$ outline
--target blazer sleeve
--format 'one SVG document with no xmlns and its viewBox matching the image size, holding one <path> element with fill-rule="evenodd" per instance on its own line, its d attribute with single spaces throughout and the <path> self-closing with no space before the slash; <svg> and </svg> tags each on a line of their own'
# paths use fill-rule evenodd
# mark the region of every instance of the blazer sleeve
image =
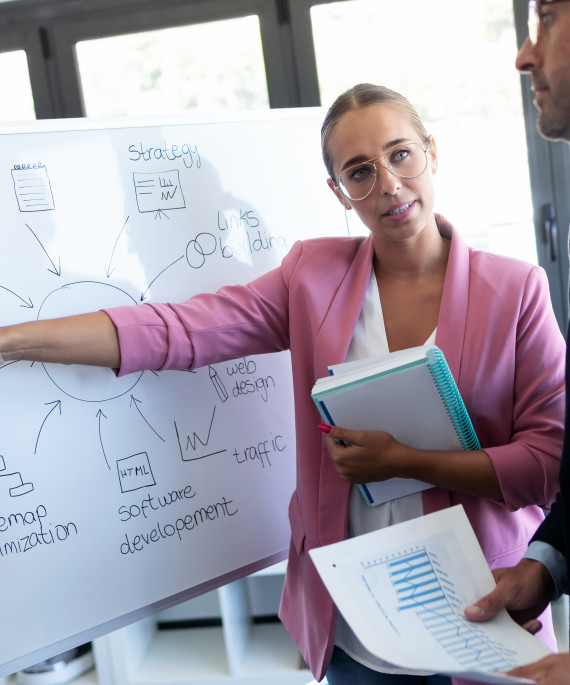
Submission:
<svg viewBox="0 0 570 685">
<path fill-rule="evenodd" d="M 117 372 L 120 376 L 140 370 L 187 370 L 243 356 L 281 351 L 289 348 L 289 281 L 302 252 L 302 242 L 297 242 L 285 257 L 280 266 L 245 285 L 226 286 L 213 293 L 199 294 L 182 303 L 157 304 L 153 303 L 104 310 L 114 323 L 118 335 L 122 362 Z"/>
<path fill-rule="evenodd" d="M 562 449 L 564 425 L 564 370 L 565 344 L 552 310 L 547 280 L 543 270 L 534 266 L 528 273 L 521 301 L 516 328 L 512 409 L 512 416 L 504 415 L 504 419 L 512 421 L 510 443 L 494 447 L 484 447 L 495 467 L 506 506 L 513 510 L 533 504 L 549 508 L 555 498 L 559 483 L 558 475 Z"/>
<path fill-rule="evenodd" d="M 563 554 L 568 562 L 569 532 L 569 524 L 570 512 L 568 506 L 568 498 L 570 494 L 570 397 L 568 393 L 570 382 L 570 350 L 567 345 L 566 356 L 566 408 L 564 441 L 559 476 L 559 490 L 551 510 L 536 532 L 532 539 L 550 544 Z M 570 337 L 570 324 L 568 333 Z"/>
</svg>

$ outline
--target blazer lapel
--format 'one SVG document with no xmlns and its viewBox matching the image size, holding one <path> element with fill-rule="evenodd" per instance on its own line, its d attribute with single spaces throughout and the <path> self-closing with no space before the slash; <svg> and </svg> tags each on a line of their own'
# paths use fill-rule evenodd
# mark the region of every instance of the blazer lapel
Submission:
<svg viewBox="0 0 570 685">
<path fill-rule="evenodd" d="M 466 244 L 462 241 L 453 227 L 442 217 L 435 215 L 441 234 L 451 238 L 451 245 L 437 325 L 436 338 L 436 345 L 443 351 L 453 376 L 458 383 L 461 369 L 461 359 L 465 335 L 469 297 L 469 250 Z"/>
<path fill-rule="evenodd" d="M 373 245 L 370 237 L 360 243 L 342 281 L 338 285 L 337 289 L 326 317 L 316 338 L 314 362 L 316 377 L 328 375 L 327 365 L 344 362 L 361 309 L 368 284 L 372 265 Z M 320 545 L 336 542 L 344 536 L 351 485 L 342 480 L 336 471 L 329 453 L 323 445 L 321 453 L 318 518 Z"/>
<path fill-rule="evenodd" d="M 443 351 L 455 381 L 459 382 L 463 346 L 464 342 L 467 317 L 469 286 L 469 250 L 465 243 L 461 240 L 455 230 L 443 217 L 436 215 L 438 227 L 443 235 L 451 239 L 450 253 L 445 277 L 436 335 L 436 345 Z M 451 493 L 441 488 L 435 487 L 422 492 L 423 514 L 428 514 L 451 506 Z"/>
<path fill-rule="evenodd" d="M 368 237 L 360 243 L 355 253 L 354 258 L 348 267 L 343 279 L 338 285 L 327 314 L 317 335 L 315 342 L 314 364 L 317 378 L 328 374 L 327 365 L 344 362 L 362 306 L 369 280 L 372 266 L 373 248 L 372 238 Z"/>
</svg>

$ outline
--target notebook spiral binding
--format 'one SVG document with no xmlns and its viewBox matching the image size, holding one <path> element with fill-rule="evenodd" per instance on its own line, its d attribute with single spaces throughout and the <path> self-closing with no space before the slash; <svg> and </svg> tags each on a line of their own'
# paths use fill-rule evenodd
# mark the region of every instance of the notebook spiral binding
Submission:
<svg viewBox="0 0 570 685">
<path fill-rule="evenodd" d="M 465 406 L 443 353 L 438 347 L 433 346 L 428 353 L 429 358 L 428 367 L 454 427 L 464 450 L 477 450 L 481 448 L 480 444 Z"/>
</svg>

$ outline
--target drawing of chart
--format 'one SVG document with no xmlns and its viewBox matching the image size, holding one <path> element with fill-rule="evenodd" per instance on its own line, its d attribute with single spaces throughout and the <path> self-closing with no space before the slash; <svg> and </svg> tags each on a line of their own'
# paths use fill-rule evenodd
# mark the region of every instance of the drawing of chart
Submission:
<svg viewBox="0 0 570 685">
<path fill-rule="evenodd" d="M 485 671 L 507 670 L 515 665 L 513 652 L 500 645 L 494 644 L 484 637 L 473 624 L 468 623 L 463 617 L 463 613 L 454 591 L 454 585 L 439 566 L 436 555 L 422 549 L 389 560 L 374 560 L 364 564 L 364 575 L 369 589 L 374 596 L 374 578 L 366 579 L 367 572 L 371 572 L 376 565 L 385 564 L 396 598 L 398 612 L 413 612 L 441 647 L 465 670 L 474 669 Z"/>
</svg>

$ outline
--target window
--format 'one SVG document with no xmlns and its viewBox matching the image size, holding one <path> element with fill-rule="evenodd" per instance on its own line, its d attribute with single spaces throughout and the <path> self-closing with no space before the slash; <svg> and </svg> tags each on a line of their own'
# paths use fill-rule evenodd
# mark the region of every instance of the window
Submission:
<svg viewBox="0 0 570 685">
<path fill-rule="evenodd" d="M 195 110 L 207 111 L 260 109 L 269 107 L 258 19 L 255 16 L 83 41 L 76 45 L 81 83 L 87 116 L 102 116 L 179 113 Z"/>
<path fill-rule="evenodd" d="M 22 50 L 0 53 L 0 91 L 4 94 L 0 102 L 0 120 L 4 122 L 35 119 L 34 103 L 31 88 L 26 53 Z"/>
</svg>

